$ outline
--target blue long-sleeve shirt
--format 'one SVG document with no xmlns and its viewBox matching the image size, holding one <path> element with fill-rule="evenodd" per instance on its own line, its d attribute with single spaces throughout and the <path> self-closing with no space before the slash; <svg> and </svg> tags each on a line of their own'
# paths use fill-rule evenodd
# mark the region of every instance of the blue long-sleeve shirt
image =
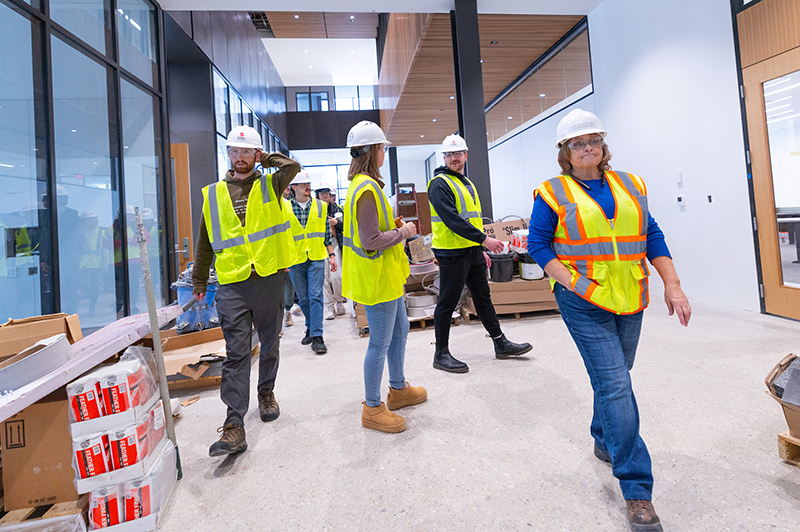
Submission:
<svg viewBox="0 0 800 532">
<path fill-rule="evenodd" d="M 538 195 L 534 202 L 529 225 L 528 244 L 528 252 L 538 265 L 543 267 L 553 259 L 557 257 L 552 248 L 552 244 L 558 223 L 558 214 Z M 671 257 L 663 233 L 657 224 L 652 214 L 648 212 L 647 257 L 651 262 L 655 258 L 661 256 Z M 584 181 L 590 188 L 586 191 L 591 198 L 595 200 L 603 210 L 607 218 L 613 219 L 616 208 L 616 203 L 609 186 L 601 186 L 601 179 Z"/>
</svg>

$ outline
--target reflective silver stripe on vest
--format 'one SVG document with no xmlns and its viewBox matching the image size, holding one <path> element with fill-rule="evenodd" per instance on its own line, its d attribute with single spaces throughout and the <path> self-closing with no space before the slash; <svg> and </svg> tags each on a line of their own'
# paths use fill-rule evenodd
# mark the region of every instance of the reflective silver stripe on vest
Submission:
<svg viewBox="0 0 800 532">
<path fill-rule="evenodd" d="M 348 248 L 349 248 L 357 255 L 363 258 L 373 260 L 378 258 L 382 256 L 384 250 L 379 250 L 373 255 L 368 255 L 365 250 L 354 245 L 352 239 L 348 237 L 343 237 L 343 245 Z"/>
<path fill-rule="evenodd" d="M 583 276 L 587 276 L 588 274 L 588 261 L 586 260 L 577 260 L 579 261 L 575 261 L 575 268 L 577 272 Z"/>
<path fill-rule="evenodd" d="M 353 200 L 350 205 L 350 234 L 353 235 L 355 230 L 355 214 L 354 210 L 357 203 L 358 194 L 365 186 L 371 186 L 375 191 L 375 201 L 381 203 L 387 225 L 391 223 L 386 207 L 385 203 L 379 190 L 375 183 L 367 180 L 360 184 L 354 191 L 352 195 Z M 360 257 L 373 260 L 383 255 L 383 250 L 378 250 L 375 254 L 370 256 L 362 248 L 355 246 L 351 237 L 343 237 L 343 245 L 349 248 Z M 388 226 L 386 230 L 391 230 Z"/>
<path fill-rule="evenodd" d="M 647 233 L 649 219 L 647 197 L 640 192 L 635 186 L 631 177 L 627 173 L 619 171 L 615 172 L 632 197 L 634 197 L 639 203 L 643 215 L 642 220 L 641 234 L 643 235 Z"/>
<path fill-rule="evenodd" d="M 266 204 L 273 200 L 274 191 L 271 186 L 269 186 L 268 180 L 266 175 L 262 173 L 260 178 L 260 182 L 262 193 L 263 204 Z"/>
<path fill-rule="evenodd" d="M 575 291 L 582 296 L 586 296 L 588 290 L 591 285 L 592 281 L 587 277 L 582 275 L 577 280 L 575 286 Z"/>
<path fill-rule="evenodd" d="M 322 202 L 320 200 L 316 199 L 315 200 L 316 205 L 317 203 L 318 212 L 318 216 L 319 218 L 323 218 Z"/>
<path fill-rule="evenodd" d="M 550 181 L 555 198 L 559 205 L 564 206 L 565 210 L 565 228 L 567 232 L 567 237 L 571 240 L 581 240 L 580 232 L 577 220 L 577 213 L 578 207 L 576 203 L 569 202 L 561 179 L 555 178 Z"/>
<path fill-rule="evenodd" d="M 297 241 L 303 240 L 307 238 L 311 239 L 312 238 L 323 238 L 324 240 L 325 234 L 324 232 L 310 232 L 312 233 L 308 233 L 294 236 L 294 240 Z"/>
<path fill-rule="evenodd" d="M 223 241 L 221 234 L 221 225 L 220 221 L 216 190 L 216 186 L 228 186 L 223 182 L 209 186 L 208 191 L 208 196 L 210 212 L 210 217 L 212 229 L 212 235 L 213 241 L 211 245 L 214 252 L 219 252 L 225 249 L 245 244 L 245 240 L 243 236 L 237 236 Z"/>
<path fill-rule="evenodd" d="M 431 218 L 431 222 L 442 222 L 442 219 L 438 216 L 433 216 L 432 214 Z"/>
<path fill-rule="evenodd" d="M 560 256 L 584 256 L 615 255 L 613 244 L 612 242 L 600 242 L 584 244 L 566 244 L 553 242 L 553 249 L 556 254 Z M 633 255 L 646 253 L 647 249 L 646 241 L 637 241 L 633 242 L 617 242 L 617 250 L 620 255 Z"/>
<path fill-rule="evenodd" d="M 248 235 L 248 240 L 251 242 L 255 242 L 269 237 L 286 231 L 290 230 L 291 226 L 290 222 L 287 220 L 286 222 L 273 226 L 264 229 Z"/>
<path fill-rule="evenodd" d="M 466 205 L 465 198 L 461 189 L 461 187 L 452 180 L 445 174 L 438 174 L 448 181 L 452 184 L 452 187 L 458 195 L 460 201 L 460 205 L 458 215 L 461 219 L 468 220 L 471 218 L 482 218 L 482 213 L 478 211 L 466 211 Z M 442 220 L 437 216 L 435 221 L 433 216 L 431 221 L 441 222 Z M 475 188 L 474 184 L 470 182 L 472 188 L 474 193 Z M 473 202 L 477 203 L 476 199 L 473 197 Z"/>
<path fill-rule="evenodd" d="M 644 279 L 640 280 L 640 283 L 645 283 L 645 288 L 642 292 L 641 297 L 641 307 L 643 308 L 647 305 L 648 301 L 647 278 L 646 274 Z M 644 258 L 640 260 L 640 265 L 643 273 L 647 271 L 646 268 L 646 263 Z"/>
</svg>

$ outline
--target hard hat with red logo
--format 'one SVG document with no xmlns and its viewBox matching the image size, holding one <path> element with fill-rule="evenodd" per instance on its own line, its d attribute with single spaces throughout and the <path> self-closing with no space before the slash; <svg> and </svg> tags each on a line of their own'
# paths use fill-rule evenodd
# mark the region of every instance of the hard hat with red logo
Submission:
<svg viewBox="0 0 800 532">
<path fill-rule="evenodd" d="M 249 126 L 237 126 L 231 130 L 227 137 L 226 146 L 231 147 L 262 149 L 262 142 L 260 134 L 253 128 Z"/>
<path fill-rule="evenodd" d="M 444 153 L 448 153 L 462 151 L 468 151 L 467 145 L 465 141 L 461 136 L 457 135 L 450 135 L 446 137 L 442 143 L 441 151 Z"/>
<path fill-rule="evenodd" d="M 303 169 L 296 176 L 291 182 L 290 185 L 307 184 L 311 184 L 312 180 L 310 176 L 307 171 Z"/>
<path fill-rule="evenodd" d="M 602 138 L 606 136 L 606 132 L 597 116 L 590 112 L 579 109 L 575 109 L 562 118 L 557 127 L 557 140 L 556 147 L 560 148 L 570 139 L 580 136 L 594 133 L 599 134 Z"/>
</svg>

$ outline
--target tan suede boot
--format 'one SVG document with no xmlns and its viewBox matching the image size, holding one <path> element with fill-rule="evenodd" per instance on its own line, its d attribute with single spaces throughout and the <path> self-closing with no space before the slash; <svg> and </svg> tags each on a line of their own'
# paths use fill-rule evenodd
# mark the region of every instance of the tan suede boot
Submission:
<svg viewBox="0 0 800 532">
<path fill-rule="evenodd" d="M 386 401 L 386 405 L 388 409 L 393 411 L 404 407 L 418 404 L 427 400 L 427 391 L 422 387 L 416 387 L 410 386 L 406 381 L 404 389 L 395 389 L 390 386 Z"/>
<path fill-rule="evenodd" d="M 362 418 L 362 426 L 368 428 L 387 433 L 398 433 L 403 431 L 406 427 L 405 420 L 400 416 L 389 411 L 383 402 L 377 407 L 370 407 L 363 401 Z"/>
</svg>

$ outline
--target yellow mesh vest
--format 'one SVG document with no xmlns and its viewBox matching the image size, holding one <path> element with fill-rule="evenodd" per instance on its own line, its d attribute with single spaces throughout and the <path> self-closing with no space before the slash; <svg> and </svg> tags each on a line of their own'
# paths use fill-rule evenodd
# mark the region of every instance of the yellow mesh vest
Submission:
<svg viewBox="0 0 800 532">
<path fill-rule="evenodd" d="M 435 176 L 428 184 L 428 189 L 435 179 L 444 179 L 448 184 L 453 192 L 459 217 L 467 221 L 482 232 L 483 224 L 480 200 L 475 185 L 468 180 L 475 194 L 474 200 L 467 187 L 458 180 L 442 173 Z M 432 235 L 432 247 L 439 249 L 458 249 L 479 246 L 480 244 L 462 237 L 451 230 L 440 219 L 433 205 L 430 203 Z"/>
<path fill-rule="evenodd" d="M 308 220 L 304 229 L 294 214 L 290 201 L 286 201 L 286 205 L 289 210 L 293 238 L 297 249 L 298 263 L 302 263 L 309 259 L 315 261 L 324 260 L 328 255 L 324 242 L 327 219 L 327 205 L 313 197 L 311 202 Z"/>
</svg>

